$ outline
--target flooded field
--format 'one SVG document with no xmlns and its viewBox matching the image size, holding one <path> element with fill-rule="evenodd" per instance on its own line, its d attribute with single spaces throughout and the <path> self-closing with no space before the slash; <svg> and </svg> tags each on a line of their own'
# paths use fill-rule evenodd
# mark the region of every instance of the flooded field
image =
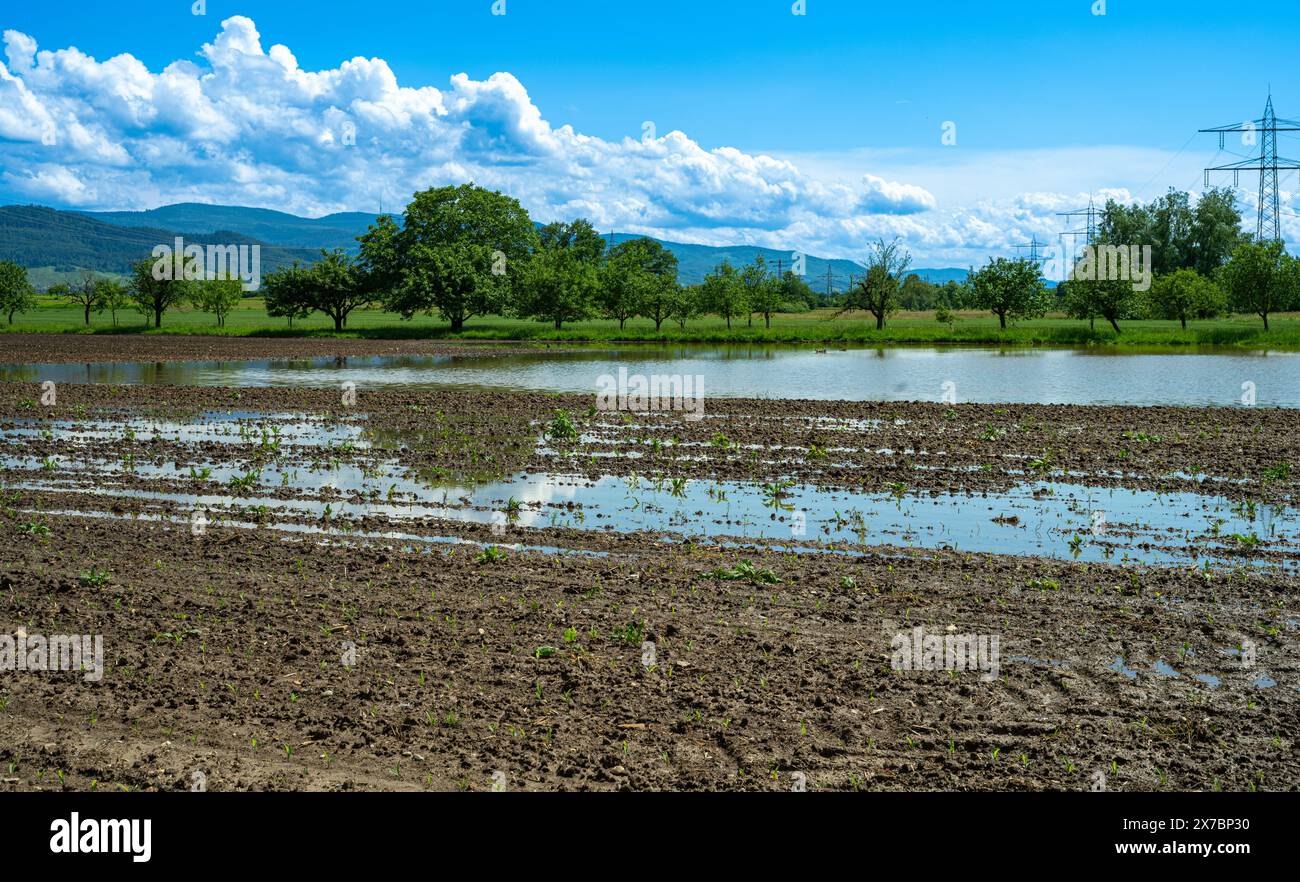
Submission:
<svg viewBox="0 0 1300 882">
<path fill-rule="evenodd" d="M 0 696 L 11 787 L 41 789 L 55 769 L 72 785 L 177 790 L 198 767 L 218 789 L 484 788 L 498 771 L 518 789 L 785 789 L 796 772 L 814 789 L 1088 789 L 1100 770 L 1113 789 L 1274 789 L 1295 787 L 1293 737 L 1300 724 L 1300 440 L 1300 411 L 1287 405 L 1286 360 L 1275 356 L 1110 358 L 1073 353 L 795 352 L 505 355 L 473 358 L 405 353 L 312 360 L 11 365 L 0 370 L 0 594 L 15 629 L 105 635 L 104 688 L 78 688 L 74 673 L 20 681 Z M 592 374 L 619 371 L 697 371 L 708 378 L 703 413 L 599 409 Z M 991 667 L 900 669 L 897 650 L 929 635 L 997 639 Z M 1185 376 L 1214 378 L 1229 406 L 1206 407 L 1206 385 L 1182 383 L 1179 400 L 1141 407 Z M 937 386 L 955 365 L 956 401 L 939 401 Z M 1235 401 L 1246 381 L 1256 383 L 1259 405 Z M 1088 362 L 1092 383 L 1060 381 Z"/>
<path fill-rule="evenodd" d="M 1013 458 L 1001 468 L 1018 480 L 994 491 L 909 490 L 901 481 L 875 491 L 823 487 L 781 478 L 766 482 L 674 477 L 673 464 L 683 458 L 705 462 L 710 446 L 679 440 L 671 457 L 646 459 L 646 471 L 591 475 L 524 470 L 476 482 L 403 463 L 402 448 L 421 444 L 422 433 L 372 427 L 366 419 L 232 411 L 204 413 L 191 420 L 132 418 L 89 422 L 19 419 L 0 426 L 0 462 L 8 489 L 78 497 L 78 513 L 105 516 L 125 499 L 167 517 L 264 524 L 327 535 L 385 522 L 394 534 L 438 542 L 453 524 L 490 524 L 502 538 L 508 530 L 568 529 L 653 534 L 675 540 L 764 540 L 837 552 L 885 545 L 1097 561 L 1295 567 L 1300 559 L 1300 511 L 1283 501 L 1256 502 L 1219 495 L 1213 478 L 1188 479 L 1197 490 L 1168 491 L 1088 486 L 1086 473 L 1035 473 Z M 558 451 L 541 421 L 528 426 L 537 439 L 531 462 L 560 469 L 573 458 L 599 462 L 648 427 L 626 425 L 616 418 L 589 425 L 573 445 Z M 770 468 L 789 460 L 791 449 L 738 444 L 763 453 Z M 848 462 L 861 450 L 845 437 L 825 454 Z M 818 423 L 826 435 L 846 434 L 861 426 L 833 420 Z M 645 457 L 635 449 L 619 455 L 625 460 Z"/>
<path fill-rule="evenodd" d="M 426 356 L 413 354 L 225 361 L 193 361 L 0 364 L 0 381 L 228 386 L 323 386 L 351 382 L 362 388 L 472 389 L 594 394 L 601 375 L 616 375 L 620 367 L 633 373 L 701 377 L 708 396 L 783 399 L 937 401 L 983 402 L 1191 406 L 1239 406 L 1247 388 L 1259 406 L 1300 407 L 1300 354 L 1201 350 L 1151 353 L 1080 349 L 944 347 L 821 349 L 809 346 L 736 346 L 666 345 L 583 350 L 579 347 L 510 353 L 486 359 L 467 347 Z"/>
</svg>

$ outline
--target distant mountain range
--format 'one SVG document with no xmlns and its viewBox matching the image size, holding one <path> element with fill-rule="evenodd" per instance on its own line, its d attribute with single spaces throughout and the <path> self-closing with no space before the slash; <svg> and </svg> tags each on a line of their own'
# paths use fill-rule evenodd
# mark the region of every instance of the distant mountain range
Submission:
<svg viewBox="0 0 1300 882">
<path fill-rule="evenodd" d="M 340 248 L 356 253 L 357 239 L 379 215 L 357 212 L 338 213 L 318 218 L 305 218 L 269 209 L 185 203 L 139 212 L 73 212 L 34 206 L 0 206 L 0 259 L 12 259 L 29 268 L 47 268 L 57 274 L 83 269 L 123 275 L 134 261 L 148 255 L 155 245 L 172 242 L 179 234 L 195 244 L 261 244 L 263 274 L 298 259 L 306 264 L 318 258 L 320 249 Z M 680 282 L 694 285 L 725 259 L 741 267 L 761 254 L 771 267 L 790 269 L 793 252 L 747 245 L 709 246 L 663 241 L 663 245 L 678 257 Z M 841 290 L 863 269 L 853 261 L 809 256 L 805 256 L 805 279 L 816 291 Z M 918 268 L 911 272 L 934 284 L 965 280 L 968 271 L 956 268 Z M 636 234 L 614 233 L 605 237 L 613 244 L 638 238 Z"/>
</svg>

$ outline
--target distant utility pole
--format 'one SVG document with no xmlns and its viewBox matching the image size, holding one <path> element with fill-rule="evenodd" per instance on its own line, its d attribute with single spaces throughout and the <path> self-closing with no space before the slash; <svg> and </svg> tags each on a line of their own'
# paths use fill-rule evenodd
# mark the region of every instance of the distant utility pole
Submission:
<svg viewBox="0 0 1300 882">
<path fill-rule="evenodd" d="M 1035 234 L 1031 239 L 1031 243 L 1020 244 L 1013 246 L 1018 252 L 1028 248 L 1028 255 L 1026 259 L 1033 263 L 1039 267 L 1046 261 L 1052 258 L 1050 253 L 1046 253 L 1040 252 L 1040 249 L 1047 244 L 1038 242 Z"/>
<path fill-rule="evenodd" d="M 1066 251 L 1065 238 L 1070 236 L 1071 240 L 1068 259 L 1072 262 L 1074 257 L 1078 250 L 1078 239 L 1083 237 L 1085 246 L 1092 245 L 1097 235 L 1098 217 L 1102 214 L 1101 210 L 1096 208 L 1092 197 L 1090 195 L 1088 207 L 1057 213 L 1057 215 L 1070 219 L 1077 217 L 1084 217 L 1084 224 L 1082 228 L 1068 229 L 1061 231 L 1058 235 L 1063 256 Z M 1064 266 L 1063 270 L 1068 277 L 1070 266 Z M 1066 223 L 1068 227 L 1073 221 L 1068 219 Z"/>
<path fill-rule="evenodd" d="M 828 299 L 832 296 L 832 264 L 828 259 L 827 266 L 826 295 Z"/>
<path fill-rule="evenodd" d="M 1253 146 L 1257 137 L 1260 146 L 1259 156 L 1237 162 L 1205 169 L 1205 187 L 1209 187 L 1210 173 L 1217 171 L 1233 171 L 1234 188 L 1238 186 L 1240 171 L 1259 171 L 1259 188 L 1257 234 L 1259 241 L 1269 237 L 1274 241 L 1281 241 L 1278 179 L 1281 171 L 1300 169 L 1300 163 L 1279 157 L 1277 153 L 1277 132 L 1300 131 L 1300 122 L 1276 118 L 1270 92 L 1262 119 L 1239 124 L 1199 130 L 1203 132 L 1218 133 L 1220 150 L 1224 148 L 1226 133 L 1243 132 L 1242 143 L 1247 146 Z"/>
</svg>

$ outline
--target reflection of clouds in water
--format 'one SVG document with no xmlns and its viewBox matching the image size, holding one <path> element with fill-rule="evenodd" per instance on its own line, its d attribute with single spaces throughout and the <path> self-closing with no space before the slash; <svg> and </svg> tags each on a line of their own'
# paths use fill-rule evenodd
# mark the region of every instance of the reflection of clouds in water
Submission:
<svg viewBox="0 0 1300 882">
<path fill-rule="evenodd" d="M 531 474 L 523 477 L 522 481 L 512 484 L 495 484 L 485 489 L 481 501 L 503 510 L 507 501 L 512 496 L 524 506 L 514 522 L 521 526 L 545 526 L 552 514 L 547 508 L 551 503 L 577 501 L 580 490 L 585 486 L 589 487 L 591 483 L 579 478 L 558 478 L 542 474 Z M 507 491 L 504 497 L 500 496 L 502 490 Z"/>
<path fill-rule="evenodd" d="M 462 358 L 405 356 L 315 360 L 94 365 L 0 365 L 0 380 L 116 383 L 166 383 L 174 385 L 316 387 L 354 382 L 361 396 L 368 389 L 466 388 L 595 394 L 600 374 L 616 374 L 619 367 L 633 367 L 638 374 L 704 375 L 708 394 L 721 397 L 806 398 L 829 400 L 938 400 L 943 381 L 956 380 L 963 402 L 1237 406 L 1241 377 L 1251 376 L 1261 392 L 1260 405 L 1300 407 L 1300 393 L 1293 381 L 1300 354 L 1202 350 L 1150 352 L 1028 347 L 1001 350 L 984 347 L 912 347 L 853 349 L 817 354 L 808 346 L 760 347 L 678 346 L 667 351 L 645 348 Z"/>
</svg>

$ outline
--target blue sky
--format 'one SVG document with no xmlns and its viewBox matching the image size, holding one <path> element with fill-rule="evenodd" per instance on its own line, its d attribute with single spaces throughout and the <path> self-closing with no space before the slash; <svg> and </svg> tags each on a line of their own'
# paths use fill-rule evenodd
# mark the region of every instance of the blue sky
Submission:
<svg viewBox="0 0 1300 882">
<path fill-rule="evenodd" d="M 849 256 L 877 235 L 902 235 L 925 262 L 963 263 L 1032 235 L 1055 238 L 1057 211 L 1090 194 L 1149 199 L 1169 186 L 1198 189 L 1201 165 L 1237 158 L 1218 154 L 1215 139 L 1194 130 L 1256 117 L 1271 85 L 1279 113 L 1300 118 L 1300 76 L 1293 61 L 1300 3 L 1263 1 L 1250 6 L 1198 0 L 1107 0 L 1105 16 L 1094 15 L 1091 0 L 884 3 L 807 0 L 805 16 L 792 15 L 790 0 L 615 2 L 611 0 L 506 0 L 506 15 L 492 16 L 492 0 L 424 0 L 420 2 L 208 2 L 201 17 L 184 1 L 6 5 L 0 28 L 30 38 L 41 51 L 79 50 L 100 65 L 126 52 L 152 77 L 185 60 L 216 115 L 249 117 L 240 127 L 167 124 L 175 103 L 134 73 L 55 61 L 42 78 L 37 55 L 28 76 L 9 58 L 10 90 L 0 88 L 0 199 L 105 208 L 151 207 L 140 201 L 238 201 L 311 213 L 377 207 L 376 180 L 391 205 L 416 186 L 449 181 L 458 173 L 510 189 L 541 219 L 590 208 L 608 226 L 695 241 L 741 240 Z M 327 94 L 278 98 L 265 70 L 203 80 L 216 64 L 200 53 L 235 15 L 254 26 L 260 49 L 239 55 L 242 64 L 282 43 L 296 59 L 290 73 L 334 71 L 353 57 L 381 60 L 401 89 L 438 89 L 443 104 L 418 108 L 452 127 L 433 132 L 418 119 L 380 126 L 352 101 L 373 102 L 376 79 Z M 313 125 L 336 129 L 351 119 L 360 149 L 339 165 L 292 155 L 295 132 L 254 129 L 260 92 L 271 117 L 286 99 Z M 690 144 L 667 143 L 656 169 L 678 177 L 644 188 L 648 156 L 618 148 L 625 138 L 645 146 L 645 121 L 653 121 L 652 140 L 679 131 Z M 70 129 L 56 149 L 29 150 L 33 98 L 50 112 L 45 125 Z M 533 109 L 550 131 L 572 127 L 556 144 L 528 118 Z M 478 87 L 500 72 L 518 82 L 523 95 L 510 86 Z M 943 123 L 956 123 L 956 146 L 940 144 Z M 136 103 L 161 101 L 165 111 L 140 115 Z M 1287 138 L 1283 152 L 1300 155 L 1300 138 Z M 464 73 L 466 89 L 452 87 L 450 77 Z M 795 169 L 766 167 L 762 156 Z"/>
</svg>

